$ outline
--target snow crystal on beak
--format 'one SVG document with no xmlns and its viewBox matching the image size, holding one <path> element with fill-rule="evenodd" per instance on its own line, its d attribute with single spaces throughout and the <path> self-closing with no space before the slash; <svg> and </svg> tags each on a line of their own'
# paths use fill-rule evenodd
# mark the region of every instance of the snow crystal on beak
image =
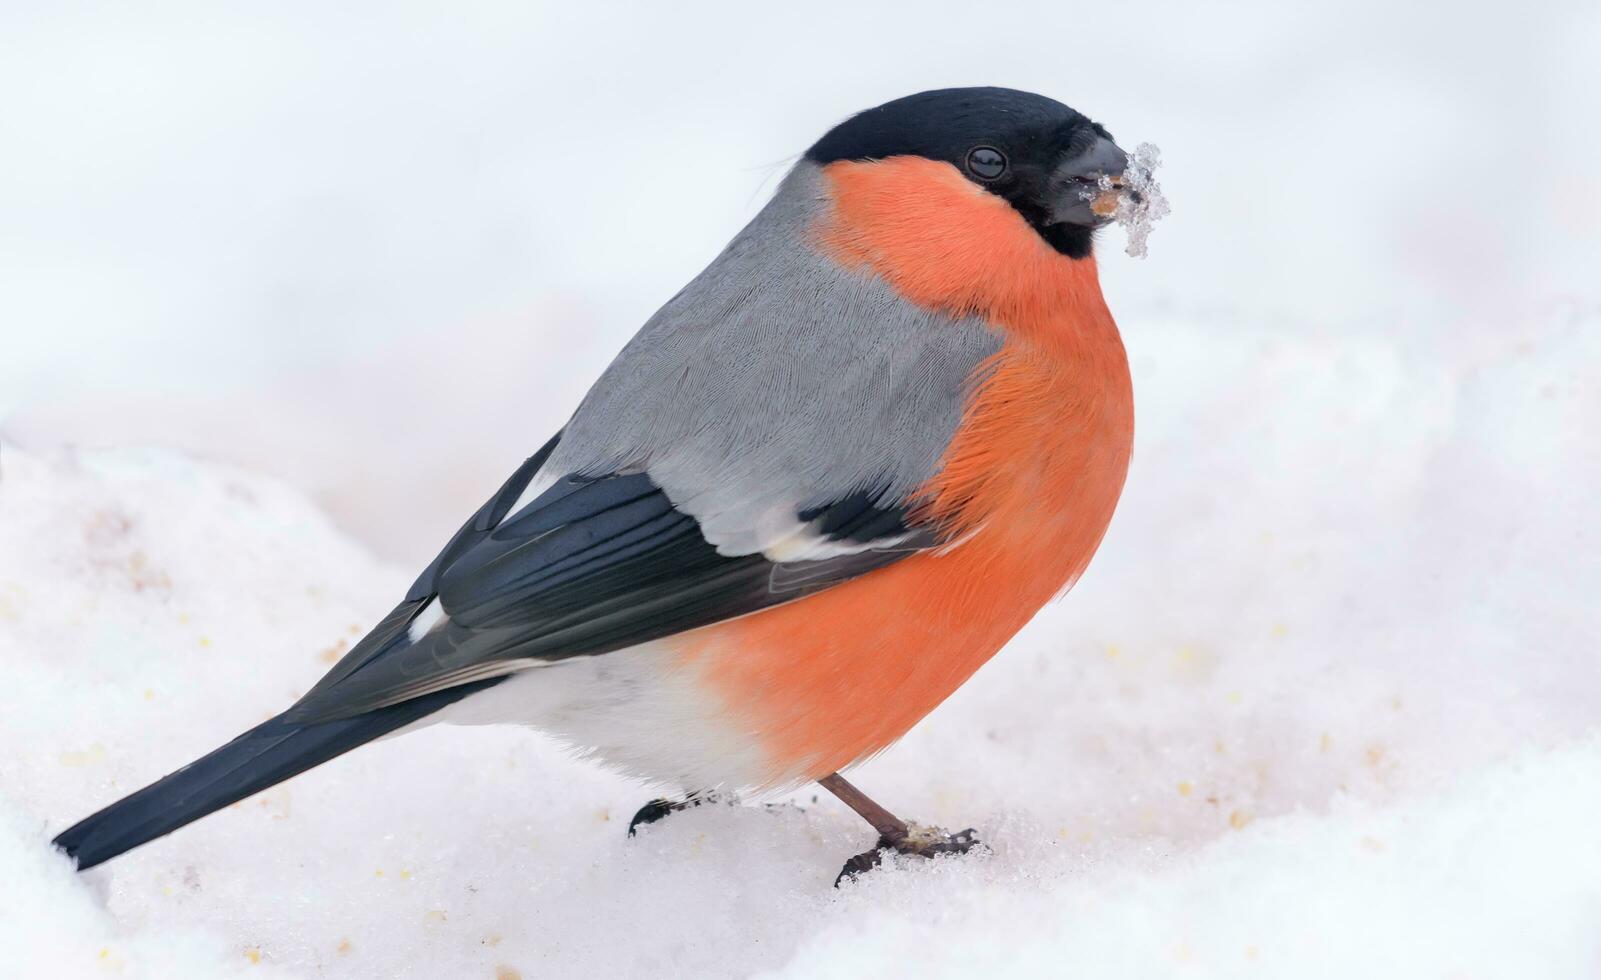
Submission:
<svg viewBox="0 0 1601 980">
<path fill-rule="evenodd" d="M 1160 149 L 1151 143 L 1140 143 L 1129 156 L 1127 168 L 1121 176 L 1102 175 L 1094 188 L 1085 188 L 1081 195 L 1098 215 L 1110 212 L 1112 221 L 1124 227 L 1127 237 L 1126 254 L 1140 259 L 1148 256 L 1147 241 L 1154 224 L 1170 213 L 1170 206 L 1154 176 L 1154 170 L 1161 164 Z M 1114 199 L 1115 207 L 1108 207 Z"/>
</svg>

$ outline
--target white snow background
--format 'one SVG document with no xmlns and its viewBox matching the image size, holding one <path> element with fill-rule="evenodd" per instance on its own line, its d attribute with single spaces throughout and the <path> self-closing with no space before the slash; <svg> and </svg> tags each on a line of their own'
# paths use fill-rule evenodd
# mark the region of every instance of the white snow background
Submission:
<svg viewBox="0 0 1601 980">
<path fill-rule="evenodd" d="M 0 977 L 1082 976 L 1531 978 L 1601 976 L 1601 511 L 1601 134 L 1601 8 L 1373 4 L 1101 7 L 809 4 L 805 8 L 500 6 L 0 8 L 0 662 Z M 1109 232 L 1102 279 L 1130 350 L 1139 405 L 1136 459 L 1118 515 L 1091 572 L 958 694 L 854 779 L 899 813 L 981 833 L 989 853 L 890 866 L 836 892 L 832 875 L 871 835 L 842 805 L 800 793 L 796 807 L 700 807 L 626 840 L 625 821 L 650 794 L 524 731 L 434 729 L 367 747 L 80 877 L 46 845 L 53 832 L 280 710 L 386 609 L 437 545 L 561 419 L 624 339 L 755 211 L 782 162 L 847 112 L 924 87 L 988 82 L 1040 90 L 1091 112 L 1126 143 L 1157 142 L 1173 211 L 1135 262 Z"/>
</svg>

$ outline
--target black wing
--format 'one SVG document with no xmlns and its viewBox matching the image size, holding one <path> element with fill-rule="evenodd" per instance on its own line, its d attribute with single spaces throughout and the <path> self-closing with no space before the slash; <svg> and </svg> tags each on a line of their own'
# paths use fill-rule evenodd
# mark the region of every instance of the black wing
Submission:
<svg viewBox="0 0 1601 980">
<path fill-rule="evenodd" d="M 565 477 L 515 514 L 507 514 L 556 444 L 555 439 L 525 464 L 455 536 L 409 591 L 405 599 L 285 716 L 304 724 L 348 717 L 449 688 L 508 674 L 539 662 L 607 652 L 739 616 L 820 591 L 940 543 L 936 528 L 912 521 L 908 501 L 886 499 L 882 491 L 861 490 L 824 505 L 797 510 L 797 518 L 845 551 L 817 561 L 773 562 L 760 554 L 724 555 L 705 539 L 696 518 L 675 508 L 663 490 L 644 473 Z M 411 624 L 436 597 L 448 618 L 414 639 Z"/>
</svg>

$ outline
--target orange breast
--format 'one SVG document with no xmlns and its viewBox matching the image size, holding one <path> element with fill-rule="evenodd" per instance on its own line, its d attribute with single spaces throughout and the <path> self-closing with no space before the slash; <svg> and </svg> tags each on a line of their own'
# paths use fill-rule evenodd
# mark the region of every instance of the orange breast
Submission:
<svg viewBox="0 0 1601 980">
<path fill-rule="evenodd" d="M 1048 601 L 1081 575 L 1104 534 L 1124 482 L 1132 444 L 1132 396 L 1124 348 L 1100 293 L 1093 259 L 1071 260 L 1049 248 L 1008 204 L 974 186 L 948 165 L 907 157 L 872 163 L 836 162 L 824 171 L 834 200 L 833 215 L 815 230 L 818 246 L 844 264 L 868 267 L 915 303 L 959 315 L 980 314 L 1004 333 L 1005 344 L 986 366 L 940 471 L 926 489 L 925 515 L 943 521 L 961 541 L 948 549 L 918 555 L 807 599 L 688 634 L 674 641 L 686 666 L 697 667 L 737 729 L 758 740 L 770 760 L 773 785 L 825 775 L 886 747 L 946 698 L 999 649 Z"/>
</svg>

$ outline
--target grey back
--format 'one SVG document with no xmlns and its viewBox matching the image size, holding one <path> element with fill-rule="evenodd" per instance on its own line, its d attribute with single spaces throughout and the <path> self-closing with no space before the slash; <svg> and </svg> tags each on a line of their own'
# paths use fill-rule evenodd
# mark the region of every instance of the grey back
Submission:
<svg viewBox="0 0 1601 980">
<path fill-rule="evenodd" d="M 643 471 L 665 490 L 675 506 L 698 519 L 708 540 L 727 555 L 754 553 L 793 525 L 796 513 L 861 490 L 882 490 L 890 500 L 910 494 L 934 474 L 961 418 L 975 370 L 1000 346 L 1000 338 L 979 319 L 956 319 L 911 305 L 872 273 L 845 268 L 816 250 L 811 231 L 830 206 L 819 167 L 803 160 L 786 177 L 774 198 L 708 267 L 648 321 L 588 393 L 541 473 L 551 476 Z"/>
</svg>

